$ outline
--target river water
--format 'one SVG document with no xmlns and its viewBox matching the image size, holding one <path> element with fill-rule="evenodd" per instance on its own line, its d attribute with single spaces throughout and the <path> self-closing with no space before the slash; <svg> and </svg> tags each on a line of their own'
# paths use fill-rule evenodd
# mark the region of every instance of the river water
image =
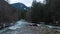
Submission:
<svg viewBox="0 0 60 34">
<path fill-rule="evenodd" d="M 27 22 L 26 21 L 22 19 L 18 21 L 17 21 L 15 25 L 13 26 L 8 27 L 1 30 L 0 29 L 0 34 L 1 34 L 8 31 L 12 30 L 16 30 L 17 28 L 21 28 L 27 26 L 26 24 L 31 24 Z M 46 26 L 48 27 L 56 30 L 60 32 L 60 27 L 53 26 L 47 25 Z"/>
<path fill-rule="evenodd" d="M 0 29 L 0 34 L 6 31 L 10 30 L 14 30 L 18 28 L 20 28 L 25 26 L 27 26 L 25 25 L 29 23 L 22 19 L 18 21 L 17 21 L 15 25 L 13 26 L 8 27 L 1 30 Z"/>
</svg>

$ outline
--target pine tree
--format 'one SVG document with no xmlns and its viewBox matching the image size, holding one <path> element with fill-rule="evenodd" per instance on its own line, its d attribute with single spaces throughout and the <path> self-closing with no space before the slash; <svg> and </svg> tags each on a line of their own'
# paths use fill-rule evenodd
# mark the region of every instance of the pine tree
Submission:
<svg viewBox="0 0 60 34">
<path fill-rule="evenodd" d="M 55 22 L 60 20 L 60 3 L 59 5 L 60 1 L 60 0 L 45 0 L 47 1 L 46 8 L 46 9 L 48 12 L 49 19 L 48 20 L 52 23 L 57 23 Z M 58 7 L 59 7 L 59 8 L 58 9 Z"/>
<path fill-rule="evenodd" d="M 34 23 L 38 23 L 36 22 L 42 21 L 42 19 L 44 16 L 43 8 L 43 4 L 40 4 L 42 3 L 35 1 L 37 0 L 34 0 L 32 4 L 32 22 Z"/>
</svg>

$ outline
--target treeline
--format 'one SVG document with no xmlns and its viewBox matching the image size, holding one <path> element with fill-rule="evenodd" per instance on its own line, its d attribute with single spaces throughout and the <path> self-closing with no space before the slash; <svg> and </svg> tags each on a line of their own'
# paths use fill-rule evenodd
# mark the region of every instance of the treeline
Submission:
<svg viewBox="0 0 60 34">
<path fill-rule="evenodd" d="M 26 12 L 27 14 L 25 15 L 27 15 L 25 19 L 28 21 L 30 20 L 30 22 L 34 23 L 45 22 L 45 24 L 51 24 L 56 25 L 60 25 L 60 0 L 46 0 L 46 4 L 41 4 L 43 3 L 37 2 L 36 0 L 34 1 L 33 2 L 31 8 L 32 9 Z"/>
</svg>

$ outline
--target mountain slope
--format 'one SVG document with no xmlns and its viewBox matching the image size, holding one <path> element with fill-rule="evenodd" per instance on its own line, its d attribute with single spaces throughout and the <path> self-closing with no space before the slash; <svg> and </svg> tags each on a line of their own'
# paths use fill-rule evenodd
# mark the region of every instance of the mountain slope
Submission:
<svg viewBox="0 0 60 34">
<path fill-rule="evenodd" d="M 25 10 L 29 8 L 22 3 L 15 3 L 10 5 L 12 5 L 12 6 L 18 9 Z"/>
</svg>

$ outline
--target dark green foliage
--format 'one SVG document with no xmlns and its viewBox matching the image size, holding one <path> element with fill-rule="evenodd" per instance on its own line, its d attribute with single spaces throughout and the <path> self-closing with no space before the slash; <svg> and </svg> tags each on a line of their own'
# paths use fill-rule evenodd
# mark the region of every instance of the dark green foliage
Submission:
<svg viewBox="0 0 60 34">
<path fill-rule="evenodd" d="M 39 2 L 33 1 L 32 6 L 31 10 L 32 8 L 32 14 L 31 19 L 32 17 L 32 22 L 35 23 L 42 21 L 44 17 L 44 12 L 43 7 L 44 9 L 44 5 Z"/>
<path fill-rule="evenodd" d="M 52 23 L 50 24 L 55 24 L 57 20 L 60 24 L 60 0 L 46 0 L 46 5 L 42 4 L 39 2 L 33 1 L 31 10 L 32 10 L 31 14 L 32 12 L 31 17 L 33 23 L 36 23 L 40 21 L 41 22 L 42 21 L 46 22 L 46 24 Z"/>
<path fill-rule="evenodd" d="M 60 0 L 46 0 L 47 2 L 46 6 L 46 10 L 48 13 L 49 19 L 48 20 L 52 23 L 56 23 L 57 20 L 60 24 Z"/>
</svg>

